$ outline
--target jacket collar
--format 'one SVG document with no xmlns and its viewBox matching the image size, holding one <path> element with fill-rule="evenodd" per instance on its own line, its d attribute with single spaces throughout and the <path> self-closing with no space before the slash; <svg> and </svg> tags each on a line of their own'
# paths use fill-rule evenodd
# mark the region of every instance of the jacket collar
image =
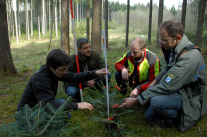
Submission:
<svg viewBox="0 0 207 137">
<path fill-rule="evenodd" d="M 188 45 L 192 45 L 194 44 L 190 42 L 185 34 L 183 34 L 183 36 L 181 40 L 177 46 L 176 45 L 175 51 L 176 55 L 180 53 L 182 49 Z"/>
</svg>

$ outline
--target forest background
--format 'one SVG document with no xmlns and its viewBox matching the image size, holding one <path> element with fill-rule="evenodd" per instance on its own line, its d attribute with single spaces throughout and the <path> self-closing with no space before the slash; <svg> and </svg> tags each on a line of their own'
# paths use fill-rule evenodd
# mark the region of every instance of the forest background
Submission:
<svg viewBox="0 0 207 137">
<path fill-rule="evenodd" d="M 14 122 L 15 120 L 11 115 L 15 114 L 18 102 L 19 102 L 22 93 L 29 79 L 40 67 L 45 61 L 47 55 L 50 50 L 57 48 L 63 48 L 62 28 L 63 24 L 61 24 L 62 14 L 61 9 L 61 0 L 16 0 L 17 9 L 14 8 L 15 3 L 10 0 L 6 0 L 7 14 L 7 20 L 9 36 L 9 44 L 0 43 L 0 47 L 7 46 L 11 52 L 12 59 L 10 59 L 14 64 L 15 71 L 7 71 L 7 69 L 2 69 L 3 56 L 1 56 L 0 66 L 1 70 L 0 75 L 0 104 L 1 108 L 0 112 L 0 124 Z M 129 7 L 127 11 L 127 5 L 116 2 L 108 2 L 108 17 L 105 16 L 106 12 L 105 8 L 106 4 L 105 1 L 100 1 L 99 10 L 101 9 L 100 18 L 101 22 L 98 27 L 102 29 L 106 29 L 106 20 L 108 20 L 108 39 L 107 58 L 109 66 L 109 70 L 112 75 L 111 81 L 113 88 L 116 83 L 114 75 L 116 71 L 114 67 L 117 60 L 122 57 L 124 53 L 128 51 L 132 39 L 136 37 L 141 37 L 146 41 L 148 50 L 149 49 L 158 55 L 162 63 L 162 68 L 164 64 L 163 56 L 157 44 L 157 30 L 161 13 L 159 15 L 160 5 L 152 4 L 151 33 L 151 39 L 149 42 L 149 28 L 150 2 L 146 5 L 141 4 L 139 3 Z M 182 134 L 174 128 L 173 130 L 165 130 L 159 129 L 159 123 L 151 124 L 144 121 L 144 113 L 146 108 L 139 106 L 137 106 L 132 109 L 135 112 L 122 116 L 122 120 L 121 120 L 125 127 L 130 132 L 126 132 L 121 135 L 126 136 L 205 136 L 207 133 L 206 129 L 207 127 L 207 114 L 195 125 Z M 205 3 L 203 23 L 202 24 L 202 38 L 198 45 L 201 49 L 205 62 L 207 62 L 207 51 L 206 47 L 207 41 L 207 19 L 206 0 L 188 0 L 186 6 L 185 29 L 185 33 L 192 42 L 196 44 L 196 34 L 199 28 L 198 26 L 200 2 L 204 2 Z M 76 38 L 87 37 L 91 40 L 92 48 L 97 49 L 102 54 L 101 49 L 102 45 L 101 38 L 99 38 L 99 44 L 93 42 L 93 23 L 97 18 L 93 19 L 93 13 L 99 13 L 93 11 L 95 0 L 89 2 L 89 19 L 87 16 L 87 1 L 85 0 L 73 1 L 74 9 L 74 15 Z M 72 136 L 106 136 L 107 132 L 101 123 L 92 122 L 89 116 L 97 113 L 86 110 L 79 111 L 71 112 L 73 117 L 70 121 L 72 123 L 71 127 L 78 125 L 80 126 L 81 132 L 78 129 L 69 134 Z M 177 5 L 172 5 L 172 7 L 168 9 L 163 5 L 161 10 L 163 10 L 162 21 L 171 20 L 175 20 L 181 22 L 182 18 L 182 2 Z M 69 23 L 68 26 L 68 42 L 67 49 L 63 49 L 70 54 L 74 54 L 74 42 L 72 26 L 72 19 L 70 15 L 70 9 L 68 9 L 69 15 L 67 19 Z M 67 98 L 62 87 L 61 81 L 57 98 Z M 0 49 L 0 54 L 3 55 L 5 51 Z M 126 17 L 129 12 L 129 21 Z M 165 1 L 160 0 L 160 4 Z M 118 93 L 118 90 L 112 89 Z M 3 39 L 2 34 L 0 39 Z M 90 23 L 88 24 L 88 19 Z"/>
</svg>

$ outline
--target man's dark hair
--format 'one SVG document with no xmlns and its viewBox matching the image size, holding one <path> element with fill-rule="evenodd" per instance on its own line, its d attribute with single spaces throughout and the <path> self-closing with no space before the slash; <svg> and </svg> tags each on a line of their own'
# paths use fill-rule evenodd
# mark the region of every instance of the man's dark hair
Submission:
<svg viewBox="0 0 207 137">
<path fill-rule="evenodd" d="M 70 58 L 68 54 L 61 49 L 53 49 L 52 52 L 51 50 L 47 56 L 46 61 L 46 65 L 48 69 L 50 65 L 53 69 L 59 68 L 57 67 L 61 66 L 65 66 L 69 65 L 70 61 Z"/>
<path fill-rule="evenodd" d="M 80 48 L 81 48 L 83 44 L 89 43 L 89 40 L 86 38 L 81 38 L 77 40 L 77 47 Z"/>
<path fill-rule="evenodd" d="M 164 22 L 160 25 L 159 29 L 159 33 L 164 27 L 166 29 L 170 37 L 174 38 L 178 35 L 179 35 L 183 36 L 184 32 L 184 28 L 182 24 L 179 22 L 173 20 L 169 20 Z"/>
</svg>

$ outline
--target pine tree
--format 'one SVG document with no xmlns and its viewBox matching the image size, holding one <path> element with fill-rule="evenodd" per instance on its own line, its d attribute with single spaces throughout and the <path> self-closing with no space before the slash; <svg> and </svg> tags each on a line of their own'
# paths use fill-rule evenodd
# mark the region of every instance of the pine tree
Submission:
<svg viewBox="0 0 207 137">
<path fill-rule="evenodd" d="M 110 88 L 109 91 L 115 90 L 109 94 L 109 104 L 110 114 L 108 118 L 107 109 L 107 96 L 106 94 L 102 94 L 99 92 L 95 91 L 95 92 L 90 90 L 89 93 L 91 95 L 86 97 L 87 102 L 91 103 L 94 108 L 94 112 L 97 112 L 96 115 L 91 115 L 90 118 L 91 120 L 103 123 L 108 131 L 108 133 L 110 133 L 114 136 L 120 135 L 124 133 L 128 133 L 132 131 L 130 131 L 127 130 L 124 124 L 122 124 L 121 118 L 122 118 L 121 116 L 125 114 L 131 113 L 134 111 L 130 109 L 125 110 L 127 109 L 117 108 L 117 107 L 123 103 L 123 97 L 121 94 L 117 94 L 118 90 L 117 92 L 118 89 Z M 97 114 L 98 112 L 98 116 Z M 130 133 L 132 134 L 134 133 Z"/>
<path fill-rule="evenodd" d="M 42 136 L 46 137 L 50 137 L 65 136 L 73 130 L 79 128 L 78 126 L 71 128 L 67 127 L 71 124 L 69 123 L 68 122 L 68 113 L 67 111 L 63 111 L 64 109 L 65 104 L 69 101 L 69 98 L 67 98 L 66 102 L 56 109 L 52 105 L 48 103 L 46 104 L 41 101 L 32 108 L 31 108 L 27 105 L 26 105 L 19 111 L 13 116 L 16 120 L 16 122 L 13 122 L 7 125 L 5 124 L 0 125 L 0 136 L 9 136 L 7 137 L 13 136 L 18 137 L 27 136 L 38 137 Z"/>
</svg>

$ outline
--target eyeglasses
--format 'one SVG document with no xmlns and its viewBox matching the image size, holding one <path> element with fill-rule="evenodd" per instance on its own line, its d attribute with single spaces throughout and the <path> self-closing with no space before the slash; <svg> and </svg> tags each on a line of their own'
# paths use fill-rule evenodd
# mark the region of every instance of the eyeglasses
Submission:
<svg viewBox="0 0 207 137">
<path fill-rule="evenodd" d="M 158 37 L 159 42 L 161 42 L 163 44 L 167 43 L 169 40 L 170 39 L 166 40 L 163 40 L 159 38 Z"/>
<path fill-rule="evenodd" d="M 68 68 L 63 68 L 65 69 L 56 69 L 60 72 L 63 73 L 68 70 L 66 69 Z"/>
</svg>

